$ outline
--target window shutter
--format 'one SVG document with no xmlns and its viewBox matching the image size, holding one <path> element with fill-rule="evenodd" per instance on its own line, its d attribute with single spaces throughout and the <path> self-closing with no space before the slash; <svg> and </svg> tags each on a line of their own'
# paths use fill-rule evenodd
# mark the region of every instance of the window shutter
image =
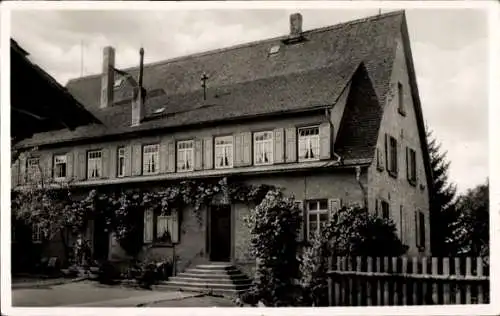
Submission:
<svg viewBox="0 0 500 316">
<path fill-rule="evenodd" d="M 108 178 L 109 176 L 110 171 L 109 168 L 110 164 L 109 159 L 109 149 L 107 148 L 103 148 L 102 151 L 102 178 Z"/>
<path fill-rule="evenodd" d="M 282 128 L 278 128 L 274 130 L 274 163 L 283 163 L 285 159 L 284 158 L 284 152 L 285 148 L 284 139 L 284 129 Z"/>
<path fill-rule="evenodd" d="M 419 222 L 418 211 L 415 211 L 415 230 L 416 242 L 416 246 L 419 247 L 420 235 L 420 227 Z"/>
<path fill-rule="evenodd" d="M 49 179 L 52 179 L 54 175 L 53 173 L 54 157 L 52 154 L 44 154 L 46 155 L 42 155 L 40 159 L 40 163 L 42 168 L 42 177 L 43 181 L 45 181 Z"/>
<path fill-rule="evenodd" d="M 397 140 L 395 140 L 395 165 L 396 163 L 395 169 L 396 169 L 395 171 L 397 175 L 399 172 L 399 161 L 398 154 L 399 150 L 398 149 L 399 145 Z M 392 160 L 392 157 L 391 158 Z"/>
<path fill-rule="evenodd" d="M 328 208 L 330 215 L 331 218 L 333 215 L 334 214 L 340 210 L 341 206 L 341 201 L 340 199 L 336 199 L 332 198 L 328 200 Z"/>
<path fill-rule="evenodd" d="M 242 165 L 247 166 L 251 165 L 252 163 L 252 133 L 250 132 L 243 132 L 241 138 L 242 136 Z"/>
<path fill-rule="evenodd" d="M 389 161 L 390 161 L 389 156 L 389 151 L 390 153 L 388 146 L 389 148 L 389 138 L 388 134 L 385 134 L 385 160 L 386 168 L 388 171 L 392 171 L 390 170 Z"/>
<path fill-rule="evenodd" d="M 286 154 L 285 156 L 286 162 L 296 162 L 297 160 L 297 141 L 296 128 L 294 127 L 288 127 L 290 128 L 286 128 L 285 132 L 286 142 Z"/>
<path fill-rule="evenodd" d="M 175 140 L 173 139 L 168 139 L 167 142 L 167 150 L 168 154 L 167 167 L 167 172 L 175 172 L 176 168 L 176 160 L 175 162 L 176 153 Z"/>
<path fill-rule="evenodd" d="M 66 169 L 67 179 L 71 181 L 73 178 L 73 173 L 74 169 L 73 162 L 73 152 L 69 152 L 66 156 L 67 162 Z"/>
<path fill-rule="evenodd" d="M 132 176 L 138 176 L 142 174 L 142 145 L 140 144 L 134 144 L 132 147 Z"/>
<path fill-rule="evenodd" d="M 160 173 L 166 173 L 168 169 L 168 143 L 166 139 L 164 138 L 163 137 L 160 143 L 159 155 L 160 163 Z"/>
<path fill-rule="evenodd" d="M 234 137 L 234 166 L 241 166 L 243 163 L 243 145 L 242 134 L 235 134 Z"/>
<path fill-rule="evenodd" d="M 77 165 L 76 169 L 78 172 L 78 176 L 77 174 L 78 180 L 82 181 L 86 179 L 87 173 L 87 154 L 85 150 L 79 150 L 77 154 Z"/>
<path fill-rule="evenodd" d="M 409 147 L 406 147 L 406 169 L 407 179 L 410 180 L 411 180 L 410 174 L 410 170 L 411 166 L 409 161 L 410 155 L 409 151 Z"/>
<path fill-rule="evenodd" d="M 299 230 L 298 234 L 297 239 L 299 242 L 304 241 L 306 236 L 305 235 L 306 228 L 307 222 L 307 215 L 304 209 L 304 202 L 301 200 L 296 200 L 295 202 L 297 206 L 302 213 L 302 221 Z"/>
<path fill-rule="evenodd" d="M 145 210 L 144 213 L 144 236 L 143 234 L 144 239 L 144 243 L 151 243 L 153 240 L 153 210 L 149 209 L 151 210 Z"/>
<path fill-rule="evenodd" d="M 204 154 L 203 165 L 204 169 L 212 169 L 213 167 L 214 154 L 213 147 L 213 139 L 212 137 L 208 137 L 203 139 L 204 145 L 203 143 Z"/>
<path fill-rule="evenodd" d="M 117 146 L 115 145 L 113 145 L 109 147 L 109 156 L 108 169 L 109 167 L 107 174 L 108 178 L 116 178 L 117 174 L 117 155 L 118 157 Z"/>
<path fill-rule="evenodd" d="M 132 167 L 131 160 L 131 146 L 125 146 L 124 149 L 124 177 L 131 176 L 131 169 L 132 171 L 131 165 Z"/>
<path fill-rule="evenodd" d="M 24 185 L 26 181 L 27 177 L 27 163 L 26 156 L 23 154 L 21 154 L 18 160 L 19 164 L 19 176 L 18 181 L 19 185 Z"/>
<path fill-rule="evenodd" d="M 178 211 L 176 210 L 172 210 L 171 223 L 171 235 L 172 243 L 178 243 L 179 241 L 179 230 Z"/>
<path fill-rule="evenodd" d="M 330 159 L 331 157 L 331 130 L 330 125 L 327 121 L 326 123 L 322 123 L 319 127 L 320 149 L 320 159 Z"/>
<path fill-rule="evenodd" d="M 202 147 L 203 143 L 201 139 L 195 139 L 194 142 L 194 169 L 197 170 L 201 170 L 203 167 L 203 152 Z"/>
</svg>

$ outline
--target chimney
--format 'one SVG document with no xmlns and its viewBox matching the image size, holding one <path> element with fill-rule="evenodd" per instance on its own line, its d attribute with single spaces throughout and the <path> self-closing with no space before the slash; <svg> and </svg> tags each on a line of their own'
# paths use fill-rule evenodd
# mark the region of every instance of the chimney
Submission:
<svg viewBox="0 0 500 316">
<path fill-rule="evenodd" d="M 299 13 L 295 13 L 291 15 L 290 16 L 290 37 L 297 37 L 301 36 L 302 30 L 302 15 Z"/>
<path fill-rule="evenodd" d="M 103 65 L 101 83 L 101 91 L 100 108 L 106 108 L 110 106 L 113 102 L 114 90 L 114 71 L 113 69 L 115 65 L 115 48 L 108 46 L 103 49 Z"/>
<path fill-rule="evenodd" d="M 140 53 L 140 66 L 139 71 L 138 86 L 135 88 L 134 97 L 132 101 L 132 120 L 131 125 L 134 126 L 140 125 L 140 124 L 144 118 L 145 113 L 144 102 L 145 92 L 142 87 L 143 79 L 143 72 L 144 54 L 144 50 L 141 46 Z"/>
</svg>

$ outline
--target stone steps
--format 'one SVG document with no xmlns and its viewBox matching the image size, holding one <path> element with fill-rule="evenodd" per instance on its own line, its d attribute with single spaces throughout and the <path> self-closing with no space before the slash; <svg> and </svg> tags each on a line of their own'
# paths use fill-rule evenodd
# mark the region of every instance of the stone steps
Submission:
<svg viewBox="0 0 500 316">
<path fill-rule="evenodd" d="M 190 268 L 165 282 L 161 282 L 157 287 L 159 289 L 170 289 L 191 292 L 195 292 L 210 293 L 226 295 L 237 295 L 244 292 L 249 289 L 252 281 L 235 266 L 227 263 L 210 263 L 208 264 L 200 264 L 193 268 Z"/>
</svg>

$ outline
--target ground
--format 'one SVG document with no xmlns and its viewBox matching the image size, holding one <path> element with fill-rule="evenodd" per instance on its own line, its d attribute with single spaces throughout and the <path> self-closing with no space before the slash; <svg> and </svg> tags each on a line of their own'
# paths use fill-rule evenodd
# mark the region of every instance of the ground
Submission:
<svg viewBox="0 0 500 316">
<path fill-rule="evenodd" d="M 228 298 L 205 297 L 192 297 L 197 294 L 192 293 L 142 290 L 117 286 L 106 286 L 90 281 L 77 282 L 51 286 L 41 286 L 36 288 L 16 289 L 12 289 L 12 305 L 15 307 L 24 307 L 33 306 L 46 307 L 57 306 L 116 307 L 133 307 L 137 306 L 166 307 L 201 307 L 232 306 L 231 302 Z"/>
</svg>

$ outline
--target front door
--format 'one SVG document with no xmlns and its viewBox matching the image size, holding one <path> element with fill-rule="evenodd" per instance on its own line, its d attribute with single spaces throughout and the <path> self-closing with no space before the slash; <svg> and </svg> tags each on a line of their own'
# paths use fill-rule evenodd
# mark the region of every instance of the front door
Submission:
<svg viewBox="0 0 500 316">
<path fill-rule="evenodd" d="M 212 206 L 210 214 L 210 260 L 213 261 L 226 262 L 230 261 L 231 237 L 231 207 L 229 206 Z"/>
<path fill-rule="evenodd" d="M 98 261 L 103 260 L 107 260 L 109 251 L 109 234 L 106 228 L 105 224 L 104 219 L 97 219 L 94 221 L 93 240 L 93 249 L 94 247 L 93 255 L 93 259 Z"/>
</svg>

